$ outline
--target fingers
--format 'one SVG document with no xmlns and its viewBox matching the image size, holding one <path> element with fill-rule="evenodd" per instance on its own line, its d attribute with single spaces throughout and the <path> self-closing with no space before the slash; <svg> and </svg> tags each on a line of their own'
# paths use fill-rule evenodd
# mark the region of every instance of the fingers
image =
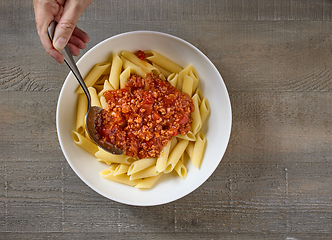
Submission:
<svg viewBox="0 0 332 240">
<path fill-rule="evenodd" d="M 47 31 L 48 31 L 48 27 L 50 23 L 59 12 L 61 8 L 57 2 L 53 0 L 34 0 L 33 3 L 34 4 L 35 16 L 37 30 L 42 44 L 47 53 L 53 57 L 57 61 L 61 63 L 64 61 L 62 54 L 55 50 L 49 37 Z"/>
<path fill-rule="evenodd" d="M 53 43 L 54 48 L 60 51 L 65 47 L 68 42 L 74 31 L 74 29 L 77 35 L 78 33 L 78 36 L 83 36 L 83 37 L 82 41 L 85 42 L 86 38 L 85 34 L 83 31 L 75 30 L 77 22 L 80 16 L 89 3 L 91 1 L 85 1 L 67 0 L 65 3 L 64 7 L 63 12 L 57 26 L 56 27 L 54 36 Z"/>
<path fill-rule="evenodd" d="M 80 50 L 85 48 L 85 46 L 89 39 L 88 35 L 83 31 L 76 27 L 76 24 L 80 16 L 88 5 L 93 1 L 91 0 L 79 0 L 81 1 L 73 0 L 33 0 L 37 30 L 43 46 L 48 54 L 52 56 L 57 61 L 61 64 L 64 60 L 62 55 L 59 51 L 63 49 L 67 43 L 73 55 L 78 55 Z M 58 24 L 55 30 L 53 41 L 53 44 L 50 40 L 47 32 L 49 24 L 54 19 L 58 21 Z"/>
</svg>

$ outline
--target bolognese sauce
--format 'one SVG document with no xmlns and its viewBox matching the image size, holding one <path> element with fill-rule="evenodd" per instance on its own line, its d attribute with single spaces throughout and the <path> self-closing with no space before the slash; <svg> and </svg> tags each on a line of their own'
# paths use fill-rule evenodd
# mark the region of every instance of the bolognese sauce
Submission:
<svg viewBox="0 0 332 240">
<path fill-rule="evenodd" d="M 184 135 L 188 133 L 192 122 L 191 114 L 194 110 L 193 102 L 190 96 L 186 93 L 182 93 L 179 91 L 168 82 L 160 79 L 155 74 L 147 74 L 145 78 L 135 75 L 131 75 L 124 88 L 117 90 L 111 90 L 104 92 L 104 96 L 109 106 L 102 110 L 99 114 L 95 123 L 96 129 L 100 136 L 100 140 L 108 142 L 116 146 L 125 151 L 128 156 L 141 158 L 154 157 L 158 157 L 162 149 L 172 137 L 178 134 Z"/>
</svg>

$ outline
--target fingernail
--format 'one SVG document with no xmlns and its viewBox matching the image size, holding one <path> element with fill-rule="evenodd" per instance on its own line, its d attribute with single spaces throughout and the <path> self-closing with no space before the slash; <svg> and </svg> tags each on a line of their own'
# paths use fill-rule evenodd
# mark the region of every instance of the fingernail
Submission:
<svg viewBox="0 0 332 240">
<path fill-rule="evenodd" d="M 61 51 L 66 45 L 66 39 L 62 37 L 59 37 L 54 44 L 54 48 L 58 50 L 59 51 Z"/>
</svg>

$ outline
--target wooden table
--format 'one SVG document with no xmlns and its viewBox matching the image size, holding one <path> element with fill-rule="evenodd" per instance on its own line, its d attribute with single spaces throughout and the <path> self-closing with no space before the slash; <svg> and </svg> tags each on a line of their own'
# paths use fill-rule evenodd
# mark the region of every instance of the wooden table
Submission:
<svg viewBox="0 0 332 240">
<path fill-rule="evenodd" d="M 82 15 L 78 25 L 90 35 L 90 41 L 83 53 L 99 42 L 116 34 L 134 30 L 153 30 L 172 34 L 192 43 L 210 58 L 222 75 L 229 92 L 232 105 L 233 119 L 232 133 L 227 151 L 216 171 L 202 186 L 184 198 L 165 205 L 150 207 L 137 207 L 125 205 L 106 199 L 95 192 L 82 182 L 71 169 L 63 155 L 57 138 L 55 117 L 57 100 L 62 85 L 69 70 L 65 65 L 56 63 L 43 49 L 36 31 L 32 1 L 20 0 L 1 0 L 0 7 L 0 202 L 0 239 L 250 239 L 331 239 L 332 229 L 332 118 L 332 0 L 159 0 L 95 0 Z"/>
</svg>

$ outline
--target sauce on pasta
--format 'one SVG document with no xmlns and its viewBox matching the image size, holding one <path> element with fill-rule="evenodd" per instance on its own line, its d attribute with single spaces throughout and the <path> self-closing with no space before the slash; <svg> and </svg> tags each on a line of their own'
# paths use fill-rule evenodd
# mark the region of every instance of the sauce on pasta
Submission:
<svg viewBox="0 0 332 240">
<path fill-rule="evenodd" d="M 123 89 L 106 91 L 104 94 L 109 107 L 101 111 L 95 123 L 96 129 L 99 134 L 102 141 L 106 141 L 126 151 L 126 155 L 140 158 L 157 157 L 163 148 L 172 137 L 178 134 L 184 135 L 188 133 L 192 122 L 191 114 L 194 110 L 194 105 L 192 100 L 188 94 L 180 92 L 168 82 L 160 79 L 155 75 L 151 74 L 147 74 L 145 79 L 132 74 Z"/>
</svg>

